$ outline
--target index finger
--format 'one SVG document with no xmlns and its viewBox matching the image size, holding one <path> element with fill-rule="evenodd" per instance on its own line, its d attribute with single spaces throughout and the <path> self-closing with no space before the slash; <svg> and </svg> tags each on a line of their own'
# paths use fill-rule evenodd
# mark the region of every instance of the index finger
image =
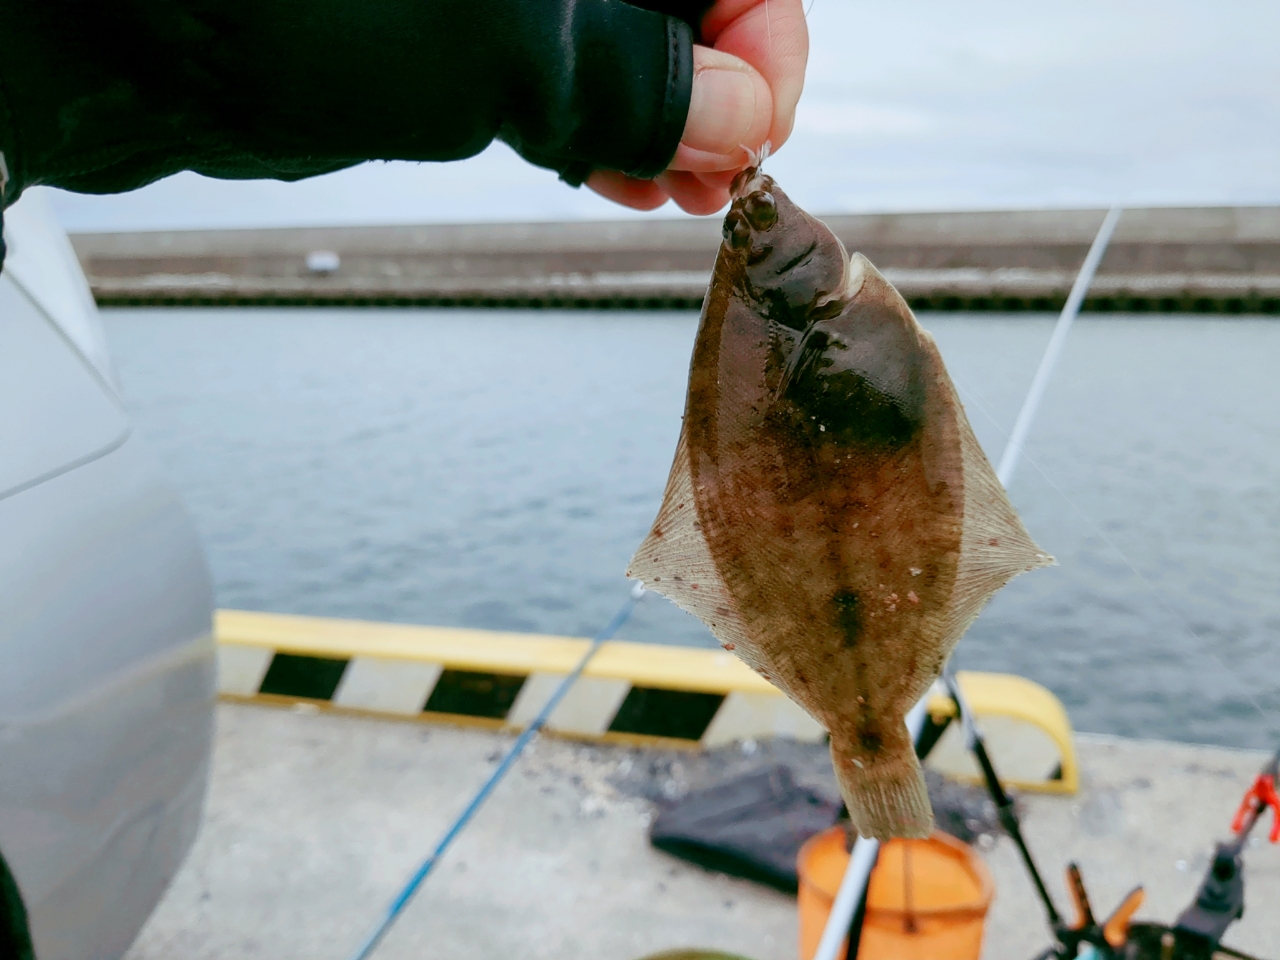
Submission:
<svg viewBox="0 0 1280 960">
<path fill-rule="evenodd" d="M 717 0 L 701 23 L 703 41 L 718 50 L 735 55 L 754 67 L 765 79 L 773 93 L 773 121 L 769 137 L 773 149 L 780 147 L 790 135 L 794 122 L 796 107 L 803 88 L 808 51 L 808 33 L 802 0 Z"/>
</svg>

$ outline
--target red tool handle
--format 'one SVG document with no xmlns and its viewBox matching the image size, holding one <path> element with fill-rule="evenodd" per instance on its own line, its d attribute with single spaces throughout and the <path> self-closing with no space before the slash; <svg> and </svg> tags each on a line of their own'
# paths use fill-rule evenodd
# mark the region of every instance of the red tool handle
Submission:
<svg viewBox="0 0 1280 960">
<path fill-rule="evenodd" d="M 1275 775 L 1270 774 L 1260 774 L 1244 798 L 1232 822 L 1232 832 L 1239 833 L 1244 829 L 1249 815 L 1256 812 L 1257 816 L 1261 816 L 1269 808 L 1273 814 L 1273 822 L 1269 837 L 1270 842 L 1275 843 L 1280 842 L 1280 795 L 1277 791 Z"/>
</svg>

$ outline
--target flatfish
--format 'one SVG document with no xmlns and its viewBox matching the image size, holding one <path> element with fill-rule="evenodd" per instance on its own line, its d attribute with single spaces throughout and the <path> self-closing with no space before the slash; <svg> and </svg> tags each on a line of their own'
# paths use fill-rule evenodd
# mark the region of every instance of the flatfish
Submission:
<svg viewBox="0 0 1280 960">
<path fill-rule="evenodd" d="M 694 347 L 682 429 L 661 508 L 649 534 L 631 561 L 629 574 L 704 621 L 718 640 L 807 711 L 827 729 L 835 771 L 853 823 L 864 837 L 926 836 L 932 827 L 932 812 L 904 716 L 937 677 L 949 653 L 991 595 L 1018 574 L 1053 562 L 1030 538 L 980 448 L 935 344 L 893 286 L 859 253 L 849 257 L 833 232 L 792 203 L 769 177 L 752 168 L 738 177 Z"/>
</svg>

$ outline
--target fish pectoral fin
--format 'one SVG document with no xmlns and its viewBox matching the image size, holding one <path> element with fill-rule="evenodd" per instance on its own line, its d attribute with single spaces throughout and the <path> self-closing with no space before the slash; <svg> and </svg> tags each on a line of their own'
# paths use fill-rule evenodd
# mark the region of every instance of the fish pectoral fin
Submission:
<svg viewBox="0 0 1280 960">
<path fill-rule="evenodd" d="M 827 333 L 819 331 L 815 338 L 815 328 L 810 327 L 801 337 L 788 358 L 775 393 L 775 400 L 780 400 L 786 395 L 792 384 L 810 372 L 824 356 L 829 340 Z"/>
<path fill-rule="evenodd" d="M 933 814 L 922 770 L 909 738 L 905 735 L 892 743 L 887 742 L 874 753 L 853 745 L 834 734 L 831 738 L 831 754 L 838 782 L 852 823 L 861 836 L 883 840 L 895 837 L 925 838 L 931 834 L 934 826 Z"/>
<path fill-rule="evenodd" d="M 755 648 L 737 612 L 737 607 L 718 571 L 700 527 L 695 501 L 686 434 L 682 429 L 661 507 L 648 535 L 637 550 L 628 567 L 627 576 L 642 581 L 647 589 L 664 595 L 682 609 L 702 620 L 726 649 L 731 649 L 753 669 L 762 668 Z"/>
</svg>

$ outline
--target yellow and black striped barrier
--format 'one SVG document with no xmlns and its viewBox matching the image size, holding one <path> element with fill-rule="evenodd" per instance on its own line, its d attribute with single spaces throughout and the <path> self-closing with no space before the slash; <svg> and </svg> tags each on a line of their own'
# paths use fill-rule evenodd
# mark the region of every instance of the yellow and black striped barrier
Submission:
<svg viewBox="0 0 1280 960">
<path fill-rule="evenodd" d="M 221 696 L 227 699 L 283 703 L 302 702 L 340 711 L 518 729 L 528 725 L 589 646 L 587 639 L 226 610 L 216 614 Z M 826 734 L 819 724 L 734 656 L 719 650 L 609 641 L 599 651 L 548 720 L 547 729 L 561 735 L 618 742 L 712 747 L 738 741 L 779 736 L 818 743 Z M 960 680 L 983 726 L 991 752 L 1010 784 L 1027 789 L 1074 793 L 1078 780 L 1074 746 L 1065 711 L 1049 691 L 1023 678 L 996 674 L 960 673 Z M 972 774 L 958 739 L 958 725 L 951 725 L 936 750 L 936 763 L 959 775 Z M 938 697 L 929 710 L 939 721 L 947 716 L 951 701 Z"/>
</svg>

